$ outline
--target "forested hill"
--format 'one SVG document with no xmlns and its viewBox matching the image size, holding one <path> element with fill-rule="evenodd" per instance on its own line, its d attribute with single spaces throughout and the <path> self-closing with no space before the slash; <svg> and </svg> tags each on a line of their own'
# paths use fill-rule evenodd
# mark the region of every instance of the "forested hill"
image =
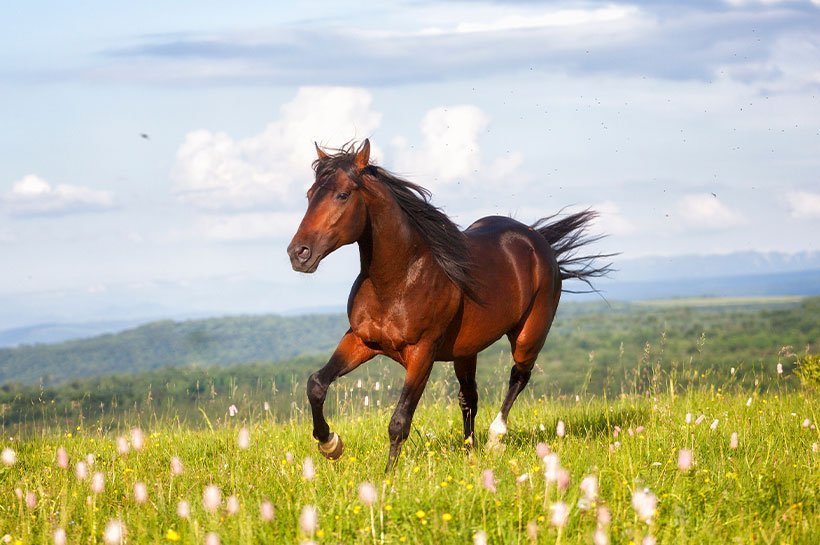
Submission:
<svg viewBox="0 0 820 545">
<path fill-rule="evenodd" d="M 624 303 L 563 303 L 539 362 L 554 381 L 568 384 L 576 382 L 578 370 L 584 373 L 591 368 L 589 363 L 594 356 L 596 373 L 606 374 L 617 366 L 633 366 L 637 360 L 649 358 L 648 345 L 669 361 L 687 361 L 706 344 L 709 364 L 732 366 L 768 364 L 776 359 L 780 348 L 789 344 L 797 351 L 820 345 L 820 298 L 749 298 L 743 299 L 687 299 L 628 304 Z M 289 360 L 299 356 L 311 356 L 309 368 L 315 368 L 330 353 L 349 324 L 343 313 L 294 317 L 260 316 L 229 317 L 179 322 L 167 321 L 157 322 L 119 333 L 50 345 L 36 345 L 0 350 L 0 384 L 11 383 L 55 385 L 76 378 L 117 374 L 132 374 L 162 368 L 224 366 Z M 509 345 L 503 341 L 485 351 L 481 359 L 498 361 L 502 351 L 509 355 Z"/>
<path fill-rule="evenodd" d="M 323 353 L 332 350 L 348 326 L 346 316 L 340 314 L 286 317 L 276 316 L 241 316 L 179 322 L 167 321 L 156 322 L 118 333 L 49 345 L 26 346 L 10 349 L 0 349 L 0 383 L 14 382 L 31 383 L 42 380 L 46 384 L 58 383 L 69 379 L 117 373 L 134 373 L 152 369 L 197 364 L 207 365 L 218 364 L 226 365 L 260 361 L 280 361 L 304 354 Z"/>
</svg>

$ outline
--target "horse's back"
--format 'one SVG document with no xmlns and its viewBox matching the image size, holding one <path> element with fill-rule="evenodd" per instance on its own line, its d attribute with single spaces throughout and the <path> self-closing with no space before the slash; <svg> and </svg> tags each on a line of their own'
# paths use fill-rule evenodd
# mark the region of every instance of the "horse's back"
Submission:
<svg viewBox="0 0 820 545">
<path fill-rule="evenodd" d="M 560 293 L 560 276 L 553 252 L 546 240 L 536 231 L 512 218 L 501 216 L 490 216 L 479 219 L 465 230 L 472 261 L 477 288 L 477 301 L 465 297 L 463 309 L 451 340 L 452 355 L 458 357 L 481 350 L 502 336 L 515 329 L 531 307 L 536 294 L 545 290 L 557 297 Z"/>
</svg>

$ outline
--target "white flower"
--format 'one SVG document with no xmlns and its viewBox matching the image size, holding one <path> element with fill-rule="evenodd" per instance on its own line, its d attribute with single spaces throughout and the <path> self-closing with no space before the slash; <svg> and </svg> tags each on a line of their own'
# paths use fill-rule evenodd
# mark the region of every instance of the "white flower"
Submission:
<svg viewBox="0 0 820 545">
<path fill-rule="evenodd" d="M 68 455 L 66 451 L 63 447 L 58 447 L 56 454 L 56 459 L 58 467 L 62 469 L 67 469 L 69 465 L 69 460 Z"/>
<path fill-rule="evenodd" d="M 147 488 L 145 484 L 141 482 L 136 482 L 134 485 L 134 495 L 135 501 L 139 504 L 145 503 L 148 499 L 148 493 Z"/>
<path fill-rule="evenodd" d="M 550 453 L 543 458 L 544 463 L 545 467 L 545 478 L 547 482 L 556 482 L 560 468 L 560 460 L 558 454 L 554 453 Z"/>
<path fill-rule="evenodd" d="M 138 451 L 142 450 L 144 446 L 144 435 L 142 431 L 139 427 L 135 427 L 131 429 L 131 443 L 134 449 Z"/>
<path fill-rule="evenodd" d="M 597 528 L 593 535 L 593 545 L 609 545 L 609 537 L 606 531 L 602 528 Z"/>
<path fill-rule="evenodd" d="M 36 508 L 37 504 L 37 498 L 34 492 L 28 491 L 30 492 L 26 492 L 25 498 L 25 502 L 28 509 L 32 510 Z"/>
<path fill-rule="evenodd" d="M 679 451 L 678 462 L 678 466 L 679 470 L 683 472 L 687 472 L 691 469 L 693 461 L 693 454 L 692 450 L 688 449 L 682 449 Z"/>
<path fill-rule="evenodd" d="M 474 545 L 487 545 L 487 534 L 483 530 L 479 530 L 474 536 L 473 541 Z"/>
<path fill-rule="evenodd" d="M 643 490 L 634 491 L 632 498 L 632 503 L 633 507 L 637 513 L 639 518 L 645 522 L 649 522 L 653 516 L 654 516 L 657 504 L 657 499 L 655 495 L 651 493 L 647 488 Z"/>
<path fill-rule="evenodd" d="M 106 545 L 119 545 L 123 542 L 125 534 L 125 528 L 122 522 L 116 519 L 108 522 L 105 528 L 103 536 Z"/>
<path fill-rule="evenodd" d="M 102 472 L 95 472 L 92 477 L 91 484 L 91 490 L 96 494 L 100 494 L 103 492 L 105 484 L 105 478 Z"/>
<path fill-rule="evenodd" d="M 597 499 L 598 491 L 598 483 L 596 475 L 588 475 L 582 479 L 580 484 L 580 488 L 584 495 L 585 499 L 589 502 L 593 502 Z"/>
<path fill-rule="evenodd" d="M 7 466 L 11 466 L 15 464 L 17 460 L 17 456 L 15 451 L 10 448 L 4 448 L 0 456 L 0 460 L 1 458 L 3 463 Z"/>
<path fill-rule="evenodd" d="M 316 529 L 318 524 L 318 514 L 316 508 L 311 505 L 306 505 L 302 510 L 299 521 L 301 529 L 304 533 L 312 536 Z"/>
<path fill-rule="evenodd" d="M 716 419 L 711 423 L 710 428 L 713 432 L 718 427 L 719 421 L 720 420 Z"/>
<path fill-rule="evenodd" d="M 214 485 L 208 485 L 203 492 L 203 505 L 206 510 L 213 513 L 220 507 L 222 498 L 220 489 Z"/>
<path fill-rule="evenodd" d="M 248 428 L 242 427 L 239 432 L 237 442 L 239 449 L 244 450 L 249 449 L 250 439 L 250 434 Z"/>
<path fill-rule="evenodd" d="M 705 419 L 706 418 L 704 414 L 702 414 L 698 416 L 698 417 L 695 421 L 695 425 L 700 425 Z"/>
<path fill-rule="evenodd" d="M 237 415 L 238 411 L 237 407 L 236 406 L 232 404 L 233 405 L 230 405 L 228 409 L 229 415 L 230 417 L 234 417 Z"/>
<path fill-rule="evenodd" d="M 116 440 L 117 451 L 121 455 L 126 455 L 130 450 L 130 446 L 127 439 L 123 436 L 119 436 Z"/>
<path fill-rule="evenodd" d="M 270 406 L 269 402 L 265 401 L 263 404 L 263 409 L 265 412 L 269 412 L 270 410 Z"/>
<path fill-rule="evenodd" d="M 75 466 L 75 474 L 78 480 L 82 481 L 88 478 L 88 470 L 86 461 L 78 461 Z"/>
<path fill-rule="evenodd" d="M 53 537 L 53 545 L 66 545 L 67 542 L 65 529 L 61 528 L 57 528 L 54 532 Z"/>
<path fill-rule="evenodd" d="M 176 513 L 179 517 L 184 519 L 188 519 L 190 515 L 190 506 L 188 502 L 184 500 L 178 501 Z"/>
<path fill-rule="evenodd" d="M 273 504 L 267 500 L 263 500 L 260 505 L 260 519 L 265 522 L 269 522 L 273 520 L 275 512 Z"/>
<path fill-rule="evenodd" d="M 205 537 L 205 545 L 220 545 L 221 542 L 218 534 L 214 532 L 209 532 Z"/>
<path fill-rule="evenodd" d="M 556 435 L 559 437 L 564 437 L 566 432 L 565 425 L 563 421 L 562 420 L 558 420 L 556 427 Z"/>
<path fill-rule="evenodd" d="M 377 500 L 377 493 L 375 488 L 372 484 L 368 482 L 364 482 L 359 485 L 358 492 L 360 501 L 366 506 L 371 507 Z"/>
<path fill-rule="evenodd" d="M 781 363 L 778 363 L 776 368 L 778 376 L 783 374 L 783 367 Z"/>
<path fill-rule="evenodd" d="M 226 503 L 226 510 L 229 515 L 234 515 L 238 513 L 240 509 L 240 505 L 238 497 L 236 495 L 232 495 L 227 498 Z"/>
<path fill-rule="evenodd" d="M 303 462 L 302 471 L 302 475 L 305 480 L 310 480 L 314 479 L 315 475 L 315 469 L 314 464 L 312 458 L 306 457 Z"/>
<path fill-rule="evenodd" d="M 566 503 L 562 502 L 557 502 L 551 505 L 551 517 L 550 521 L 551 525 L 557 528 L 563 528 L 566 524 L 569 514 L 569 509 Z"/>
<path fill-rule="evenodd" d="M 178 457 L 175 456 L 170 459 L 170 470 L 172 476 L 180 476 L 183 472 L 183 465 L 181 461 Z"/>
<path fill-rule="evenodd" d="M 733 432 L 731 435 L 730 440 L 730 449 L 737 449 L 738 447 L 738 436 L 737 432 Z"/>
</svg>

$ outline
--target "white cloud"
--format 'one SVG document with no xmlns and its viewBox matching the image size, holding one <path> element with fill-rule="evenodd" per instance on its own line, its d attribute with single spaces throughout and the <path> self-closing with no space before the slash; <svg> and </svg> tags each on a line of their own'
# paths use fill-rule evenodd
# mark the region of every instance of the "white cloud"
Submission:
<svg viewBox="0 0 820 545">
<path fill-rule="evenodd" d="M 561 9 L 543 12 L 539 10 L 525 14 L 503 15 L 481 21 L 472 21 L 459 23 L 456 27 L 456 33 L 490 32 L 546 28 L 574 27 L 619 21 L 624 21 L 636 17 L 640 12 L 636 7 L 611 5 L 603 8 L 589 9 Z"/>
<path fill-rule="evenodd" d="M 741 224 L 744 220 L 741 214 L 724 205 L 718 198 L 710 194 L 693 194 L 683 197 L 677 204 L 677 214 L 686 226 L 697 229 L 721 229 Z"/>
<path fill-rule="evenodd" d="M 8 212 L 13 215 L 25 216 L 36 215 L 63 215 L 75 213 L 98 211 L 109 209 L 114 206 L 114 200 L 111 192 L 92 189 L 88 187 L 63 184 L 53 186 L 45 180 L 35 175 L 30 174 L 15 182 L 10 193 L 0 196 L 0 204 Z"/>
<path fill-rule="evenodd" d="M 790 192 L 786 194 L 786 201 L 791 211 L 791 215 L 796 218 L 820 218 L 820 193 L 802 192 Z"/>
<path fill-rule="evenodd" d="M 405 138 L 398 138 L 393 141 L 395 156 L 395 167 L 398 172 L 425 177 L 424 185 L 435 192 L 463 182 L 473 182 L 479 179 L 498 179 L 508 176 L 519 167 L 522 161 L 522 155 L 516 152 L 497 158 L 491 164 L 484 164 L 479 139 L 489 123 L 489 117 L 478 107 L 470 105 L 458 105 L 447 107 L 438 107 L 427 111 L 421 123 L 422 143 L 418 146 L 410 146 Z"/>
<path fill-rule="evenodd" d="M 287 213 L 283 212 L 267 213 L 248 212 L 236 214 L 215 214 L 202 217 L 198 224 L 198 232 L 210 240 L 222 242 L 232 242 L 280 238 L 290 238 L 296 230 L 302 217 L 303 213 Z"/>
<path fill-rule="evenodd" d="M 281 118 L 271 123 L 259 134 L 243 139 L 236 140 L 224 133 L 199 130 L 188 133 L 178 151 L 173 174 L 179 197 L 184 201 L 198 208 L 213 210 L 246 210 L 264 206 L 288 206 L 312 183 L 310 165 L 315 158 L 314 139 L 325 145 L 340 146 L 352 138 L 362 139 L 370 135 L 380 124 L 381 115 L 371 109 L 372 95 L 364 89 L 339 87 L 304 87 L 299 89 L 295 98 L 281 107 Z M 373 155 L 378 157 L 379 149 L 374 149 Z"/>
</svg>

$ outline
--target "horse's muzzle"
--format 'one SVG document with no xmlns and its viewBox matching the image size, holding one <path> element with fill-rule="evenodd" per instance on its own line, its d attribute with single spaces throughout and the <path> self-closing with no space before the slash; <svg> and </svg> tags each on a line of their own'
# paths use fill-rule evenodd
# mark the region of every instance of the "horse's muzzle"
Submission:
<svg viewBox="0 0 820 545">
<path fill-rule="evenodd" d="M 300 243 L 292 243 L 288 248 L 288 253 L 291 263 L 293 269 L 298 272 L 311 273 L 317 269 L 320 259 L 318 254 L 314 254 L 310 247 Z"/>
</svg>

